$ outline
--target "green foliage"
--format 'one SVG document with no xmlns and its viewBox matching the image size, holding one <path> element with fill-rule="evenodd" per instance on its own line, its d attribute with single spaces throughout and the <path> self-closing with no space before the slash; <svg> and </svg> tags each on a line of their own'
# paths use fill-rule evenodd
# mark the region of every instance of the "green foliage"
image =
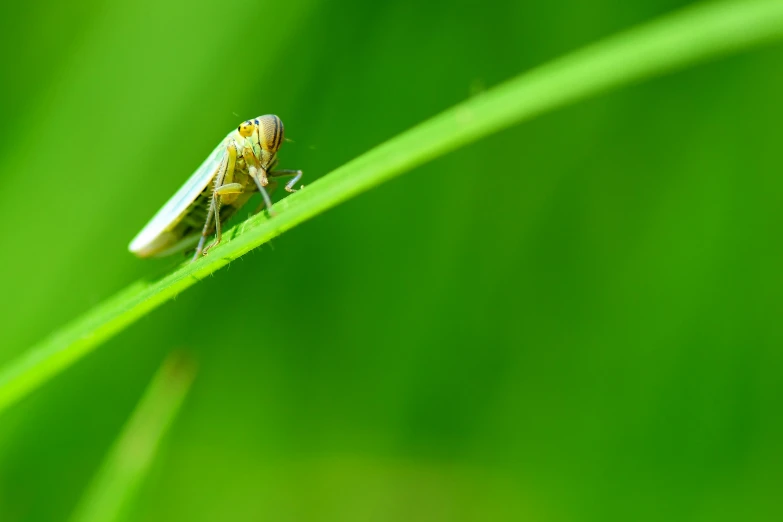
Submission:
<svg viewBox="0 0 783 522">
<path fill-rule="evenodd" d="M 54 3 L 3 6 L 5 63 L 18 64 L 0 88 L 7 103 L 0 162 L 5 187 L 0 200 L 8 249 L 26 256 L 4 255 L 3 343 L 0 347 L 0 520 L 62 520 L 73 509 L 164 353 L 184 345 L 201 360 L 202 376 L 171 435 L 177 441 L 152 469 L 152 486 L 142 485 L 132 511 L 143 520 L 288 519 L 294 520 L 767 519 L 781 512 L 775 497 L 782 425 L 778 421 L 781 278 L 779 121 L 783 120 L 781 45 L 719 61 L 713 59 L 779 38 L 783 32 L 783 1 L 711 2 L 641 25 L 682 2 L 530 4 L 504 1 L 442 8 L 417 2 L 320 4 L 314 1 L 242 6 L 233 23 L 214 23 L 233 8 L 218 2 L 146 2 L 91 2 L 67 10 Z M 169 261 L 140 262 L 124 251 L 128 240 L 236 121 L 270 111 L 280 115 L 293 142 L 283 147 L 281 167 L 304 169 L 306 189 L 279 202 L 274 220 L 260 215 L 237 223 L 220 246 L 199 262 L 172 269 Z M 593 100 L 516 128 L 512 125 L 594 95 L 705 61 L 714 63 Z M 133 326 L 144 315 L 201 280 L 197 287 Z M 353 197 L 412 169 L 417 172 L 358 198 Z M 276 250 L 243 255 L 278 236 Z M 141 276 L 154 270 L 170 274 L 151 281 Z"/>
</svg>

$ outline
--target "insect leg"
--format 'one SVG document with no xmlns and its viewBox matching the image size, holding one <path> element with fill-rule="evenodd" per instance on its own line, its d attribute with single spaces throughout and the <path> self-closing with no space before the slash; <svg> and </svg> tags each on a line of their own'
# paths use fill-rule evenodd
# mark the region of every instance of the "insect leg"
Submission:
<svg viewBox="0 0 783 522">
<path fill-rule="evenodd" d="M 271 200 L 271 196 L 273 195 L 279 183 L 275 180 L 269 180 L 269 182 L 265 189 Z M 262 202 L 253 213 L 258 213 L 262 211 L 266 206 L 266 204 L 263 200 Z"/>
<path fill-rule="evenodd" d="M 221 200 L 219 192 L 227 176 L 233 177 L 236 160 L 236 149 L 234 145 L 228 145 L 227 150 L 228 154 L 225 160 L 220 166 L 215 176 L 214 185 L 206 221 L 193 260 L 197 259 L 201 255 L 206 255 L 208 250 L 220 243 L 222 237 L 221 222 L 219 213 Z M 209 234 L 210 224 L 214 216 L 216 237 L 214 242 L 204 248 L 205 239 Z"/>
<path fill-rule="evenodd" d="M 227 180 L 232 181 L 236 163 L 237 152 L 236 147 L 232 144 L 227 147 L 228 154 L 225 165 L 221 167 L 222 172 L 219 171 L 215 179 L 215 187 L 212 197 L 213 201 L 215 224 L 215 240 L 209 245 L 204 248 L 202 254 L 206 255 L 209 250 L 219 244 L 222 239 L 222 225 L 219 212 L 222 201 L 221 194 L 221 189 L 228 187 L 222 192 L 226 194 L 236 193 L 235 187 L 236 183 L 223 184 Z"/>
<path fill-rule="evenodd" d="M 215 190 L 215 194 L 219 196 L 231 194 L 237 194 L 242 192 L 242 185 L 239 183 L 229 183 L 222 185 Z"/>
<path fill-rule="evenodd" d="M 227 183 L 215 189 L 215 194 L 220 197 L 222 204 L 230 204 L 234 202 L 239 194 L 243 193 L 243 186 L 239 183 Z"/>
<path fill-rule="evenodd" d="M 234 180 L 234 174 L 236 163 L 237 154 L 237 150 L 235 145 L 232 144 L 227 147 L 228 156 L 228 160 L 224 177 L 220 182 L 220 185 L 232 184 Z"/>
<path fill-rule="evenodd" d="M 220 217 L 219 212 L 221 204 L 221 199 L 217 194 L 213 194 L 212 203 L 212 207 L 214 208 L 215 228 L 215 240 L 203 249 L 202 255 L 206 255 L 208 251 L 212 248 L 216 246 L 221 242 L 222 238 L 222 230 Z"/>
<path fill-rule="evenodd" d="M 255 155 L 251 147 L 245 147 L 242 154 L 248 168 L 249 173 L 254 180 L 257 180 L 257 185 L 259 184 L 265 187 L 268 183 L 267 172 L 261 165 L 258 158 Z"/>
<path fill-rule="evenodd" d="M 270 215 L 274 215 L 271 200 L 265 188 L 269 183 L 266 170 L 262 167 L 260 165 L 258 160 L 250 147 L 246 147 L 243 151 L 243 155 L 250 175 L 257 187 L 262 197 L 265 208 L 269 210 Z"/>
<path fill-rule="evenodd" d="M 197 248 L 192 261 L 197 260 L 202 254 L 205 241 L 209 233 L 210 224 L 214 214 L 215 206 L 216 202 L 216 198 L 212 196 L 207 216 Z"/>
<path fill-rule="evenodd" d="M 251 169 L 251 176 L 255 183 L 258 189 L 261 194 L 263 200 L 264 208 L 268 209 L 269 213 L 274 216 L 274 211 L 271 209 L 272 205 L 271 200 L 264 186 L 259 179 L 257 175 L 254 176 Z"/>
<path fill-rule="evenodd" d="M 297 191 L 293 187 L 301 178 L 303 176 L 303 172 L 300 170 L 283 169 L 279 170 L 275 170 L 268 173 L 269 178 L 280 177 L 293 176 L 293 178 L 285 185 L 285 189 L 288 193 Z"/>
</svg>

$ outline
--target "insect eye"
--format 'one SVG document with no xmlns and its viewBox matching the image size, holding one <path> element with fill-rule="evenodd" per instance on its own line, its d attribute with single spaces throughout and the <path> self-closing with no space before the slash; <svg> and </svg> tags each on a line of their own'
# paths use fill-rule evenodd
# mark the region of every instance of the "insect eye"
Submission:
<svg viewBox="0 0 783 522">
<path fill-rule="evenodd" d="M 254 131 L 256 126 L 253 121 L 246 121 L 239 125 L 238 130 L 241 135 L 246 138 L 251 136 Z"/>
</svg>

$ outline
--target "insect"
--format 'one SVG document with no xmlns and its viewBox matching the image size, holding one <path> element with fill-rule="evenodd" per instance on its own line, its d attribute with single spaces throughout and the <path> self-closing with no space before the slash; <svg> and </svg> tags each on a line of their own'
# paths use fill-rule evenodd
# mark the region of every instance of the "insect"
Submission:
<svg viewBox="0 0 783 522">
<path fill-rule="evenodd" d="M 273 170 L 277 164 L 277 153 L 283 141 L 284 129 L 282 121 L 275 115 L 264 115 L 242 123 L 223 140 L 203 163 L 130 243 L 129 250 L 140 257 L 159 257 L 189 250 L 196 246 L 193 261 L 221 242 L 222 225 L 246 203 L 255 191 L 261 192 L 263 207 L 272 212 L 269 194 L 278 186 L 274 178 L 289 177 L 293 178 L 284 186 L 287 192 L 295 192 L 294 185 L 302 178 L 302 170 Z M 205 247 L 205 240 L 214 233 L 216 237 L 212 243 Z"/>
</svg>

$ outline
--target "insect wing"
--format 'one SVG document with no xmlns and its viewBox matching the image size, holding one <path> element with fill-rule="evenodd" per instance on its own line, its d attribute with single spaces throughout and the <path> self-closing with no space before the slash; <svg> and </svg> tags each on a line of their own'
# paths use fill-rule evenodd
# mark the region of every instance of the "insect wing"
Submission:
<svg viewBox="0 0 783 522">
<path fill-rule="evenodd" d="M 204 190 L 213 179 L 215 174 L 227 155 L 228 138 L 219 145 L 176 193 L 155 215 L 151 220 L 132 241 L 129 246 L 129 251 L 142 257 L 146 257 L 158 254 L 161 249 L 166 247 L 169 243 L 158 245 L 163 234 L 177 224 L 184 216 L 186 210 Z"/>
</svg>

